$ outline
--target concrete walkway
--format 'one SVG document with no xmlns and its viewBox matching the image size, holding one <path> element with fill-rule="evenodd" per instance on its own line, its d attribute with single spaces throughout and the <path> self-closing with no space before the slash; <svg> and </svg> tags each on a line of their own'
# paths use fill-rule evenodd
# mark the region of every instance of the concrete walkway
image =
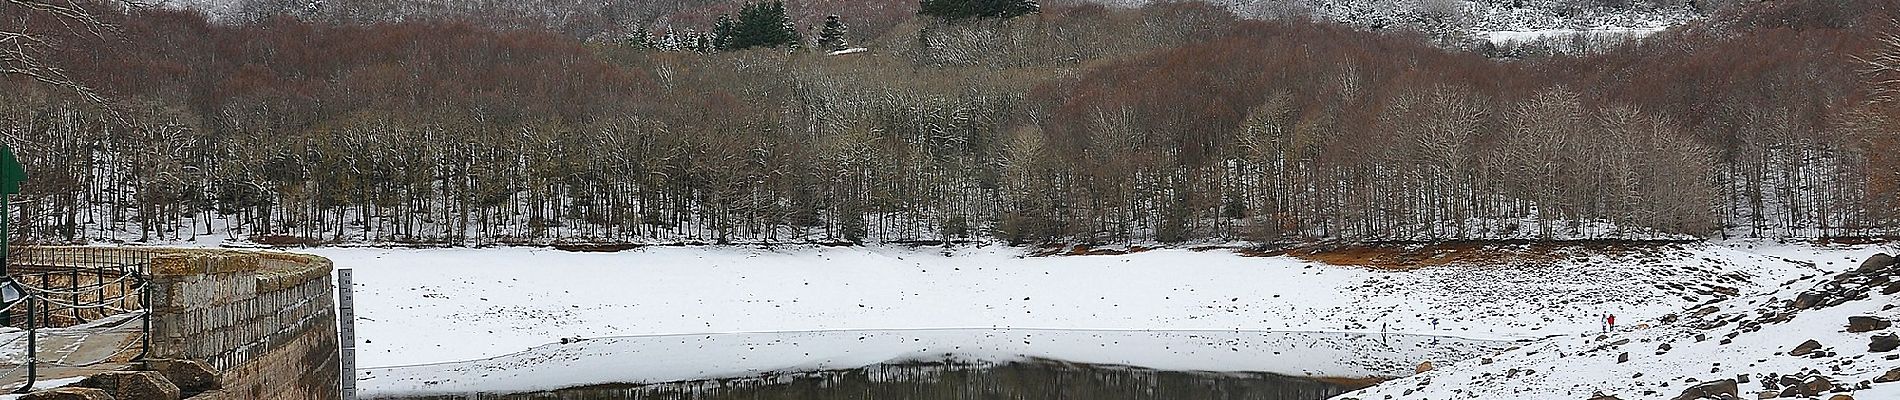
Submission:
<svg viewBox="0 0 1900 400">
<path fill-rule="evenodd" d="M 51 388 L 45 381 L 87 376 L 99 372 L 120 369 L 141 352 L 141 313 L 136 312 L 116 315 L 75 327 L 42 329 L 37 332 L 36 345 L 38 362 L 35 389 Z M 9 393 L 22 386 L 26 379 L 27 342 L 24 330 L 9 327 L 0 329 L 0 372 L 0 390 Z"/>
</svg>

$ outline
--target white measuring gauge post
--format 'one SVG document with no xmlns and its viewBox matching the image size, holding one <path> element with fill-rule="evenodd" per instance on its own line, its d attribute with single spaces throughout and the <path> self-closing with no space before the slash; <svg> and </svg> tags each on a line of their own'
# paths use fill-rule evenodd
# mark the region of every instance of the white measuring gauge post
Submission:
<svg viewBox="0 0 1900 400">
<path fill-rule="evenodd" d="M 356 368 L 355 351 L 356 347 L 354 321 L 352 269 L 337 269 L 337 319 L 339 347 L 339 392 L 342 400 L 356 400 Z"/>
</svg>

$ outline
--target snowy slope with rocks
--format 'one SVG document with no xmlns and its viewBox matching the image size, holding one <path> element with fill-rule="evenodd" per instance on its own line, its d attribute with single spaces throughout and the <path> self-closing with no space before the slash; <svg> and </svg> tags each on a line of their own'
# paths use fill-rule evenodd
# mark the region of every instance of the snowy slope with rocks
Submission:
<svg viewBox="0 0 1900 400">
<path fill-rule="evenodd" d="M 1809 265 L 1739 246 L 1691 244 L 1551 252 L 1534 259 L 1507 258 L 1395 270 L 1326 264 L 1289 256 L 1251 257 L 1226 250 L 1163 249 L 1115 255 L 1035 257 L 1028 249 L 995 246 L 970 248 L 660 247 L 617 253 L 577 253 L 535 248 L 447 249 L 318 248 L 306 251 L 332 258 L 338 267 L 356 269 L 360 365 L 367 367 L 459 362 L 459 367 L 490 368 L 496 365 L 462 361 L 496 358 L 538 376 L 557 376 L 569 348 L 541 346 L 572 339 L 648 335 L 1015 328 L 1129 331 L 1181 330 L 1400 333 L 1495 339 L 1525 339 L 1596 330 L 1600 313 L 1609 312 L 1630 323 L 1650 322 L 1687 307 L 1749 293 L 1819 270 Z M 746 362 L 735 359 L 692 370 L 718 377 L 740 372 L 795 370 L 843 365 L 801 354 L 801 358 Z M 853 363 L 913 358 L 972 343 L 939 338 L 900 348 L 872 347 Z M 1207 358 L 1191 365 L 1160 365 L 1214 371 L 1242 371 L 1264 367 Z M 1089 358 L 1089 353 L 1044 354 L 1005 347 L 999 351 L 948 352 L 981 358 L 1015 354 Z M 365 381 L 366 390 L 418 390 L 411 380 Z M 509 358 L 523 356 L 552 363 L 523 366 Z M 1093 342 L 1104 355 L 1127 350 Z M 511 383 L 515 388 L 554 383 L 530 380 Z M 1272 371 L 1301 371 L 1297 365 L 1282 365 Z M 556 354 L 517 353 L 536 347 Z M 1345 375 L 1368 371 L 1332 369 Z M 1509 244 L 1483 250 L 1505 252 Z"/>
<path fill-rule="evenodd" d="M 1830 272 L 1801 276 L 1765 292 L 1689 307 L 1660 319 L 1656 327 L 1623 329 L 1611 334 L 1588 333 L 1559 336 L 1336 397 L 1340 400 L 1406 399 L 1565 399 L 1834 398 L 1837 394 L 1859 399 L 1900 399 L 1900 339 L 1892 323 L 1900 319 L 1900 268 L 1891 257 L 1865 254 L 1877 248 L 1863 247 L 1849 253 L 1869 261 L 1859 264 L 1837 261 L 1836 254 L 1817 259 Z M 1795 258 L 1820 254 L 1784 248 L 1774 250 Z"/>
</svg>

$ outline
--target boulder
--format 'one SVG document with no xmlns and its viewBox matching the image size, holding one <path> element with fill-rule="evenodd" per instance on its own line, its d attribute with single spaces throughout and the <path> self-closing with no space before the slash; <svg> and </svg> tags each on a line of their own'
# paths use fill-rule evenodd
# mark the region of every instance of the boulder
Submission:
<svg viewBox="0 0 1900 400">
<path fill-rule="evenodd" d="M 1604 394 L 1600 391 L 1593 393 L 1593 396 L 1588 399 L 1590 400 L 1621 400 L 1618 396 Z"/>
<path fill-rule="evenodd" d="M 1895 294 L 1900 293 L 1900 282 L 1896 282 L 1890 284 L 1880 292 L 1884 295 L 1891 295 Z"/>
<path fill-rule="evenodd" d="M 1730 379 L 1710 381 L 1687 388 L 1682 394 L 1676 397 L 1675 400 L 1716 399 L 1736 399 L 1738 395 L 1737 381 Z"/>
<path fill-rule="evenodd" d="M 1873 382 L 1878 383 L 1884 383 L 1900 381 L 1900 368 L 1895 368 L 1874 379 Z"/>
<path fill-rule="evenodd" d="M 38 391 L 19 397 L 20 400 L 115 400 L 112 396 L 103 390 L 92 388 L 66 387 Z"/>
<path fill-rule="evenodd" d="M 1617 358 L 1617 363 L 1624 363 L 1628 361 L 1630 357 L 1629 353 L 1625 352 L 1620 354 Z"/>
<path fill-rule="evenodd" d="M 1873 336 L 1870 341 L 1869 348 L 1869 352 L 1883 352 L 1892 351 L 1900 347 L 1900 336 L 1892 333 Z"/>
<path fill-rule="evenodd" d="M 168 381 L 160 373 L 151 371 L 109 371 L 96 374 L 81 381 L 78 386 L 101 389 L 117 400 L 177 400 L 182 397 L 179 388 Z"/>
<path fill-rule="evenodd" d="M 152 359 L 144 362 L 144 369 L 160 373 L 169 381 L 178 387 L 183 397 L 188 397 L 203 392 L 220 388 L 219 375 L 205 363 L 194 360 L 172 359 Z"/>
<path fill-rule="evenodd" d="M 1415 369 L 1415 373 L 1422 373 L 1430 371 L 1436 368 L 1430 361 L 1426 361 L 1419 364 Z"/>
<path fill-rule="evenodd" d="M 1795 298 L 1790 305 L 1791 308 L 1798 309 L 1807 309 L 1820 304 L 1826 300 L 1825 294 L 1821 292 L 1804 292 Z"/>
<path fill-rule="evenodd" d="M 1810 378 L 1798 385 L 1789 387 L 1797 394 L 1801 396 L 1817 396 L 1834 388 L 1834 386 L 1830 379 L 1824 376 L 1815 376 Z"/>
<path fill-rule="evenodd" d="M 1886 329 L 1891 326 L 1891 322 L 1877 317 L 1869 316 L 1853 316 L 1848 318 L 1847 332 L 1854 333 L 1866 332 Z"/>
<path fill-rule="evenodd" d="M 1872 272 L 1887 268 L 1896 264 L 1896 258 L 1890 255 L 1884 253 L 1880 253 L 1872 256 L 1863 262 L 1856 271 L 1861 272 Z"/>
<path fill-rule="evenodd" d="M 1837 395 L 1830 396 L 1828 400 L 1852 400 L 1856 399 L 1852 396 L 1847 394 L 1837 394 Z"/>
<path fill-rule="evenodd" d="M 1810 339 L 1798 345 L 1787 353 L 1788 355 L 1795 356 L 1804 356 L 1815 351 L 1821 347 L 1821 345 L 1818 341 Z"/>
</svg>

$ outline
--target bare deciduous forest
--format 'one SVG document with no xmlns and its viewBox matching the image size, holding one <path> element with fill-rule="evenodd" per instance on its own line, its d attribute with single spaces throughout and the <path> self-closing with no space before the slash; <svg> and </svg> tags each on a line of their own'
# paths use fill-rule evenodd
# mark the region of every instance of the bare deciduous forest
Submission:
<svg viewBox="0 0 1900 400">
<path fill-rule="evenodd" d="M 952 22 L 908 15 L 884 28 L 851 30 L 850 42 L 871 51 L 829 57 L 813 46 L 716 52 L 664 51 L 637 40 L 443 21 L 344 24 L 281 16 L 217 25 L 195 13 L 163 10 L 98 11 L 111 30 L 99 35 L 46 18 L 14 17 L 63 49 L 42 55 L 109 100 L 104 103 L 20 77 L 0 77 L 0 140 L 14 147 L 32 175 L 19 206 L 28 237 L 54 242 L 229 237 L 284 244 L 340 241 L 445 243 L 884 242 L 995 238 L 1012 242 L 1133 243 L 1537 239 L 1647 239 L 1720 236 L 1861 237 L 1900 234 L 1900 108 L 1875 89 L 1897 75 L 1864 62 L 1900 46 L 1877 35 L 1892 30 L 1893 10 L 1877 0 L 1760 3 L 1594 54 L 1495 61 L 1478 52 L 1443 50 L 1424 37 L 1360 31 L 1346 26 L 1292 19 L 1253 21 L 1202 3 L 1161 3 L 1133 9 L 1054 4 L 1022 17 Z"/>
</svg>

